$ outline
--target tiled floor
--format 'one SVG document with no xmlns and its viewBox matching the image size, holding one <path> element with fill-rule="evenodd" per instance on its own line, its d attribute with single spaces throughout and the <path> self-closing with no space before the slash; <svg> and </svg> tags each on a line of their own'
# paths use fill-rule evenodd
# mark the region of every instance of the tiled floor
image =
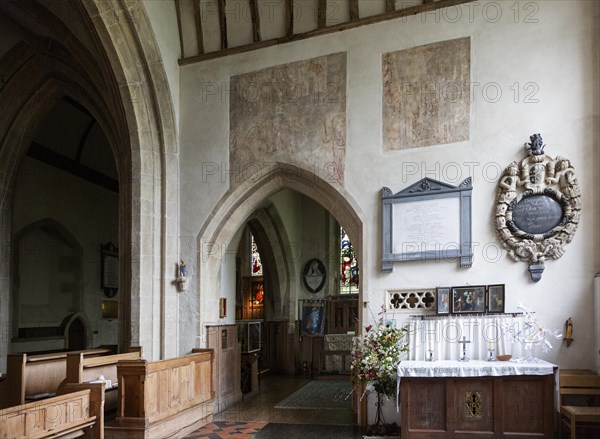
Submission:
<svg viewBox="0 0 600 439">
<path fill-rule="evenodd" d="M 306 439 L 315 438 L 350 438 L 361 437 L 352 426 L 352 415 L 350 410 L 333 410 L 281 409 L 273 407 L 278 403 L 310 381 L 304 378 L 281 376 L 267 376 L 262 379 L 260 392 L 250 397 L 244 398 L 240 403 L 217 414 L 213 417 L 213 422 L 187 436 L 186 439 L 248 439 L 256 437 L 256 439 L 292 439 L 297 437 Z M 295 424 L 294 426 L 281 424 Z"/>
<path fill-rule="evenodd" d="M 261 430 L 267 424 L 264 422 L 252 422 L 248 423 L 244 422 L 213 422 L 207 425 L 187 436 L 186 439 L 248 439 L 253 438 L 257 431 Z"/>
</svg>

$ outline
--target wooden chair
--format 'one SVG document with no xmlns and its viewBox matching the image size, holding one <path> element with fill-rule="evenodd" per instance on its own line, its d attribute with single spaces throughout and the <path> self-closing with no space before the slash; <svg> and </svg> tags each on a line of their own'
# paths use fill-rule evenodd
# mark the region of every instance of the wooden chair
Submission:
<svg viewBox="0 0 600 439">
<path fill-rule="evenodd" d="M 570 439 L 577 439 L 576 432 L 578 424 L 599 424 L 600 428 L 600 407 L 591 406 L 567 405 L 566 397 L 569 395 L 590 396 L 594 398 L 600 397 L 600 376 L 586 372 L 573 374 L 561 371 L 560 378 L 560 408 L 559 439 L 562 435 L 562 427 L 563 421 L 569 425 L 570 429 Z"/>
</svg>

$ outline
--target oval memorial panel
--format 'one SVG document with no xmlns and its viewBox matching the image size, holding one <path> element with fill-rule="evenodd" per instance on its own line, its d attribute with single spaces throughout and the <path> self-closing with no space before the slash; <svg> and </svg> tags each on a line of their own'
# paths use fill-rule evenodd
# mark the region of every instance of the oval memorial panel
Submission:
<svg viewBox="0 0 600 439">
<path fill-rule="evenodd" d="M 516 204 L 513 210 L 512 218 L 516 226 L 525 233 L 534 234 L 543 234 L 550 231 L 560 223 L 563 217 L 563 209 L 557 200 L 550 196 L 546 195 L 533 195 L 524 198 Z"/>
</svg>

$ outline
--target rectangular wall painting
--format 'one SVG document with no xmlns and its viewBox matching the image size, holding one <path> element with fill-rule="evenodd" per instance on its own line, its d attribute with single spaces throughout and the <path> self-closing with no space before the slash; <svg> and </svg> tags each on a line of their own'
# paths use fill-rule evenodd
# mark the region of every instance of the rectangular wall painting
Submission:
<svg viewBox="0 0 600 439">
<path fill-rule="evenodd" d="M 230 167 L 232 171 L 230 181 L 232 188 L 249 179 L 256 181 L 273 169 L 276 161 L 298 166 L 316 174 L 331 184 L 343 184 L 346 140 L 346 53 L 338 53 L 273 67 L 232 77 L 230 81 Z"/>
<path fill-rule="evenodd" d="M 389 151 L 465 141 L 469 139 L 470 98 L 471 91 L 470 76 L 470 38 L 466 37 L 417 47 L 389 53 L 383 54 L 383 145 L 385 151 Z"/>
</svg>

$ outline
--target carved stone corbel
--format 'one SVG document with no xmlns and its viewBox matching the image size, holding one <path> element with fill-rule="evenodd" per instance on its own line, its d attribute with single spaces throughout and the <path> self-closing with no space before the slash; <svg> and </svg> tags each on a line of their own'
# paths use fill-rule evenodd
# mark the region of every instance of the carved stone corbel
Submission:
<svg viewBox="0 0 600 439">
<path fill-rule="evenodd" d="M 498 237 L 512 259 L 529 263 L 529 270 L 532 280 L 536 282 L 540 280 L 545 267 L 544 263 L 546 259 L 559 259 L 565 252 L 564 246 L 572 241 L 580 220 L 581 204 L 581 196 L 575 172 L 569 160 L 560 156 L 553 158 L 545 154 L 542 138 L 538 133 L 530 136 L 531 143 L 524 144 L 528 156 L 519 163 L 514 161 L 504 171 L 498 183 L 495 211 L 495 224 Z"/>
</svg>

